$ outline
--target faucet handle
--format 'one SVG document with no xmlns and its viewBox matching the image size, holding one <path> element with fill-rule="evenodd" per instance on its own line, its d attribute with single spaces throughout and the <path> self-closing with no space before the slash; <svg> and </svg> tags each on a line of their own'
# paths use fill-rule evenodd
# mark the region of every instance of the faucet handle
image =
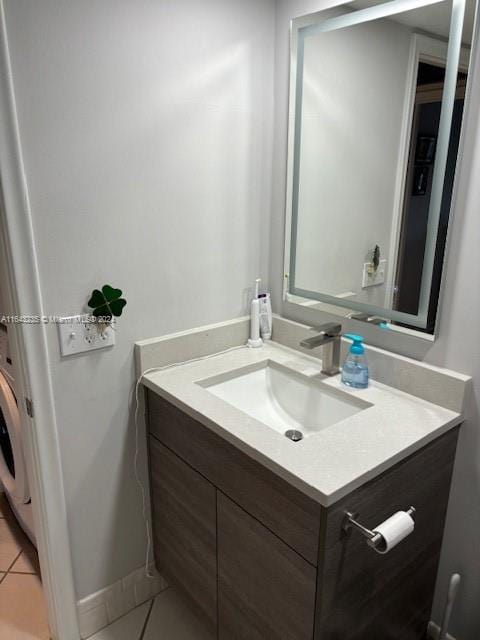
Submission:
<svg viewBox="0 0 480 640">
<path fill-rule="evenodd" d="M 315 331 L 319 333 L 323 334 L 328 337 L 333 337 L 340 336 L 342 329 L 342 325 L 339 323 L 330 322 L 332 323 L 325 323 L 319 326 L 312 327 L 311 330 Z"/>
</svg>

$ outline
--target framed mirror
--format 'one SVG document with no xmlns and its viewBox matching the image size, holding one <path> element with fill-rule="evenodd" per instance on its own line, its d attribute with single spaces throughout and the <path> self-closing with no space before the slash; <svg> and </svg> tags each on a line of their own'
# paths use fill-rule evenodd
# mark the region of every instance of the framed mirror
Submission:
<svg viewBox="0 0 480 640">
<path fill-rule="evenodd" d="M 290 107 L 284 299 L 340 315 L 434 336 L 455 183 L 475 15 L 476 0 L 361 0 L 293 20 L 291 43 Z"/>
</svg>

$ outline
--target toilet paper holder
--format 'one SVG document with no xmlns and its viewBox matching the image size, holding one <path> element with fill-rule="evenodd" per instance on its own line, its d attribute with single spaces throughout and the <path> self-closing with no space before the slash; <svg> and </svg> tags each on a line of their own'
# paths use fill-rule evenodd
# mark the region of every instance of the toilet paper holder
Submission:
<svg viewBox="0 0 480 640">
<path fill-rule="evenodd" d="M 352 529 L 359 531 L 367 540 L 367 544 L 379 553 L 383 553 L 385 549 L 385 540 L 381 534 L 369 529 L 361 524 L 357 519 L 360 514 L 347 511 L 345 513 L 345 520 L 342 528 L 345 533 L 347 533 Z M 416 509 L 411 505 L 405 512 L 413 519 L 416 512 Z"/>
</svg>

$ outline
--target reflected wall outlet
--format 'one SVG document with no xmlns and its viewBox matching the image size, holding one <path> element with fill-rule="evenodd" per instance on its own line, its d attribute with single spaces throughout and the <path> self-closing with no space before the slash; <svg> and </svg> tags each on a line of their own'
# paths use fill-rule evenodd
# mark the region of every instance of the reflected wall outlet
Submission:
<svg viewBox="0 0 480 640">
<path fill-rule="evenodd" d="M 371 264 L 370 262 L 364 263 L 363 267 L 362 282 L 362 288 L 366 288 L 383 284 L 385 280 L 385 276 L 387 260 L 383 258 L 380 262 L 376 272 L 370 273 Z"/>
<path fill-rule="evenodd" d="M 115 322 L 110 326 L 101 331 L 98 325 L 88 321 L 90 316 L 80 315 L 61 318 L 58 325 L 60 346 L 62 356 L 68 356 L 83 352 L 91 351 L 115 345 Z"/>
</svg>

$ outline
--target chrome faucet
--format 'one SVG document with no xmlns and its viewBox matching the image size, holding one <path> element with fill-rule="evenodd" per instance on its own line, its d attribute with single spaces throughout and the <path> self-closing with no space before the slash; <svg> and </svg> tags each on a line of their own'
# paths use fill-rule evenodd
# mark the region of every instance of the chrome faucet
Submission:
<svg viewBox="0 0 480 640">
<path fill-rule="evenodd" d="M 341 332 L 342 328 L 341 324 L 333 323 L 327 323 L 317 327 L 312 327 L 312 330 L 320 332 L 316 335 L 305 339 L 300 342 L 300 346 L 307 349 L 313 349 L 320 346 L 324 347 L 322 355 L 322 373 L 328 376 L 332 376 L 338 374 L 340 370 L 340 362 Z"/>
<path fill-rule="evenodd" d="M 381 328 L 388 328 L 388 320 L 375 316 L 371 316 L 370 314 L 364 313 L 359 313 L 357 314 L 352 314 L 349 316 L 351 319 L 364 322 L 378 326 Z"/>
</svg>

